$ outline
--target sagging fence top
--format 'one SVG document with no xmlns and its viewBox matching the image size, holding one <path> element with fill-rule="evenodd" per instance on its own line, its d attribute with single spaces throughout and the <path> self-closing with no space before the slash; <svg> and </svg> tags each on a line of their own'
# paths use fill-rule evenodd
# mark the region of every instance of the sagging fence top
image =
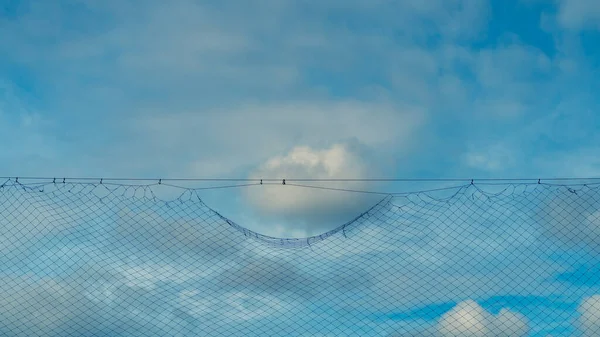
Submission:
<svg viewBox="0 0 600 337">
<path fill-rule="evenodd" d="M 292 239 L 269 237 L 249 230 L 211 209 L 201 201 L 201 191 L 187 190 L 175 201 L 157 200 L 150 186 L 58 182 L 26 184 L 11 180 L 0 186 L 0 335 L 11 336 L 468 336 L 600 336 L 600 185 L 500 184 L 492 191 L 476 184 L 467 184 L 442 197 L 427 193 L 383 196 L 371 209 L 356 210 L 357 218 L 326 233 L 308 238 Z"/>
</svg>

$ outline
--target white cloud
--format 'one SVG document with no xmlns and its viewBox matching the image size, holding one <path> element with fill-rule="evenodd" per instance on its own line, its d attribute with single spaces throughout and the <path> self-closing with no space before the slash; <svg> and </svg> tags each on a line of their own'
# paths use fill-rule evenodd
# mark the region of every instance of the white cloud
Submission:
<svg viewBox="0 0 600 337">
<path fill-rule="evenodd" d="M 596 337 L 600 336 L 600 295 L 594 295 L 583 300 L 578 309 L 580 316 L 579 320 L 580 328 L 582 332 L 584 337 Z"/>
<path fill-rule="evenodd" d="M 185 327 L 185 323 L 180 320 L 168 309 L 172 307 L 164 292 L 137 287 L 128 287 L 126 279 L 118 275 L 109 263 L 102 266 L 100 260 L 93 264 L 87 264 L 71 275 L 63 275 L 59 277 L 37 277 L 32 272 L 19 276 L 5 276 L 0 279 L 0 331 L 11 336 L 102 335 L 155 335 L 160 331 L 179 336 L 178 332 Z"/>
<path fill-rule="evenodd" d="M 165 165 L 180 159 L 182 147 L 186 149 L 186 158 L 192 159 L 189 165 L 182 168 L 180 175 L 205 176 L 222 176 L 249 165 L 257 165 L 278 153 L 282 153 L 300 144 L 315 147 L 336 142 L 355 142 L 370 148 L 374 156 L 380 159 L 390 153 L 403 153 L 416 146 L 415 138 L 426 117 L 426 112 L 422 109 L 382 102 L 365 102 L 353 100 L 330 102 L 308 100 L 261 104 L 245 104 L 234 108 L 212 110 L 202 113 L 191 112 L 168 114 L 151 114 L 141 118 L 128 119 L 128 127 L 134 137 L 148 139 L 152 151 L 161 153 L 172 160 L 162 160 L 154 166 Z M 146 150 L 132 151 L 146 156 Z M 139 158 L 144 162 L 151 159 Z"/>
<path fill-rule="evenodd" d="M 491 335 L 492 316 L 474 301 L 469 300 L 460 303 L 450 311 L 443 316 L 439 323 L 439 331 L 442 336 L 447 337 L 482 337 Z"/>
<path fill-rule="evenodd" d="M 135 212 L 127 208 L 122 208 L 118 215 L 117 223 L 114 230 L 110 232 L 112 243 L 118 247 L 128 247 L 129 254 L 146 249 L 169 256 L 176 257 L 181 261 L 182 256 L 201 256 L 206 259 L 228 259 L 237 254 L 240 250 L 238 243 L 243 240 L 243 235 L 219 217 L 212 210 L 200 205 L 195 214 L 183 212 L 176 218 L 170 214 L 162 215 L 157 212 L 162 211 L 164 214 L 164 209 L 147 210 Z M 184 270 L 178 270 L 180 278 L 184 278 Z M 140 205 L 133 203 L 128 205 L 133 208 Z M 148 273 L 143 268 L 138 273 Z M 131 270 L 127 273 L 136 273 Z"/>
<path fill-rule="evenodd" d="M 600 2 L 593 0 L 559 0 L 559 4 L 558 21 L 563 27 L 576 30 L 592 28 L 593 29 L 600 29 Z"/>
<path fill-rule="evenodd" d="M 21 336 L 46 335 L 58 329 L 68 320 L 74 318 L 77 313 L 76 309 L 82 309 L 82 304 L 77 301 L 83 299 L 78 296 L 73 288 L 67 284 L 59 282 L 49 278 L 45 278 L 37 280 L 27 277 L 9 277 L 5 276 L 0 279 L 0 324 L 0 328 L 8 329 L 13 336 Z"/>
<path fill-rule="evenodd" d="M 507 147 L 502 144 L 495 144 L 481 150 L 472 150 L 466 153 L 463 158 L 467 166 L 478 169 L 488 171 L 500 171 L 512 168 L 515 164 L 514 153 Z"/>
<path fill-rule="evenodd" d="M 269 1 L 249 5 L 241 1 L 212 4 L 181 0 L 170 3 L 149 0 L 141 7 L 129 1 L 78 1 L 80 6 L 60 6 L 53 3 L 36 4 L 15 19 L 3 22 L 3 34 L 8 40 L 1 48 L 9 61 L 28 66 L 48 96 L 61 104 L 46 104 L 62 111 L 87 111 L 84 123 L 69 128 L 70 141 L 55 146 L 65 148 L 54 156 L 54 162 L 28 160 L 29 165 L 14 165 L 17 170 L 30 165 L 33 176 L 40 167 L 58 167 L 73 172 L 77 167 L 87 175 L 112 173 L 116 175 L 224 176 L 245 174 L 245 169 L 298 145 L 317 147 L 352 138 L 375 149 L 394 166 L 399 162 L 396 150 L 427 143 L 433 137 L 416 131 L 433 105 L 438 104 L 444 110 L 493 112 L 499 114 L 526 110 L 521 97 L 535 97 L 535 86 L 526 85 L 531 78 L 525 76 L 545 63 L 538 51 L 518 46 L 480 53 L 458 43 L 477 38 L 484 31 L 490 14 L 487 2 L 466 0 L 434 1 L 371 2 L 330 0 L 310 4 L 311 11 L 303 11 L 304 4 Z M 344 28 L 328 20 L 332 14 L 347 14 L 351 24 Z M 62 125 L 79 120 L 64 113 L 51 114 Z M 366 92 L 389 81 L 394 88 L 381 89 L 375 100 Z M 439 47 L 426 48 L 422 45 L 432 37 L 443 37 Z M 450 49 L 466 58 L 460 61 L 443 53 Z M 477 84 L 463 77 L 474 69 Z M 420 109 L 401 105 L 419 99 Z M 30 146 L 38 155 L 40 146 L 49 143 L 41 141 Z M 487 88 L 486 93 L 475 92 L 474 87 L 480 84 Z M 470 97 L 482 97 L 473 110 Z M 56 42 L 40 45 L 35 43 L 43 38 Z M 458 100 L 462 103 L 449 109 L 446 103 Z"/>
<path fill-rule="evenodd" d="M 506 337 L 525 336 L 529 333 L 528 321 L 523 315 L 519 313 L 513 312 L 505 308 L 503 308 L 496 317 L 494 326 L 495 332 L 495 336 L 500 337 Z"/>
<path fill-rule="evenodd" d="M 310 229 L 320 226 L 320 222 L 339 218 L 340 214 L 349 217 L 356 215 L 364 211 L 383 196 L 376 197 L 353 193 L 317 190 L 292 186 L 264 186 L 246 191 L 245 195 L 248 201 L 263 214 L 282 218 L 300 220 Z M 339 178 L 358 179 L 368 177 L 370 166 L 358 155 L 350 150 L 345 145 L 337 144 L 327 149 L 319 150 L 305 146 L 293 148 L 286 156 L 278 156 L 270 159 L 258 169 L 251 173 L 250 177 L 255 179 L 268 178 L 299 178 L 314 178 L 318 179 Z M 287 184 L 304 184 L 338 188 L 363 190 L 368 189 L 368 184 L 364 182 L 322 183 L 306 182 L 290 182 Z"/>
<path fill-rule="evenodd" d="M 585 220 L 587 235 L 590 236 L 593 241 L 596 242 L 600 241 L 600 209 L 598 209 L 587 216 Z"/>
<path fill-rule="evenodd" d="M 568 248 L 575 248 L 584 245 L 588 248 L 596 252 L 600 251 L 600 201 L 596 199 L 597 187 L 588 188 L 584 188 L 577 191 L 563 187 L 555 197 L 544 201 L 538 215 L 543 226 L 544 234 L 552 238 L 556 238 Z"/>
<path fill-rule="evenodd" d="M 273 316 L 279 318 L 286 315 L 294 306 L 293 302 L 286 302 L 275 296 L 265 293 L 228 292 L 214 296 L 208 296 L 197 290 L 185 290 L 179 293 L 177 301 L 177 306 L 193 317 L 199 319 L 206 321 L 211 319 L 230 323 L 257 320 Z"/>
<path fill-rule="evenodd" d="M 19 20 L 7 21 L 3 27 L 9 40 L 0 49 L 19 62 L 36 67 L 59 63 L 63 69 L 61 81 L 66 79 L 71 86 L 79 82 L 75 78 L 86 75 L 99 76 L 107 65 L 121 78 L 117 82 L 104 78 L 119 88 L 123 85 L 159 89 L 175 94 L 188 90 L 180 85 L 186 83 L 193 90 L 195 99 L 199 88 L 207 89 L 225 83 L 232 87 L 241 83 L 250 91 L 249 85 L 283 93 L 305 79 L 301 68 L 318 63 L 333 67 L 352 66 L 360 55 L 387 54 L 384 50 L 368 48 L 382 46 L 377 41 L 385 40 L 369 32 L 332 26 L 329 18 L 332 13 L 345 13 L 360 14 L 361 20 L 372 21 L 374 25 L 385 25 L 402 32 L 411 40 L 422 40 L 432 34 L 440 34 L 447 40 L 469 39 L 480 34 L 488 18 L 488 7 L 485 2 L 464 0 L 430 1 L 424 4 L 419 1 L 390 2 L 386 1 L 374 1 L 366 5 L 359 1 L 329 0 L 310 4 L 310 11 L 304 11 L 306 4 L 266 1 L 250 5 L 242 1 L 231 1 L 224 3 L 199 3 L 188 0 L 176 0 L 167 5 L 160 1 L 146 1 L 142 7 L 133 2 L 108 0 L 103 2 L 79 1 L 80 6 L 62 6 L 54 4 L 37 4 L 20 13 Z M 68 29 L 85 21 L 85 38 L 81 38 L 79 31 Z M 35 46 L 37 39 L 51 39 L 57 43 Z M 99 67 L 85 66 L 90 61 L 99 65 L 98 60 L 110 60 Z M 394 46 L 386 41 L 385 46 Z"/>
<path fill-rule="evenodd" d="M 214 261 L 207 266 L 187 268 L 163 263 L 151 263 L 123 265 L 115 267 L 115 271 L 123 275 L 125 284 L 130 287 L 140 287 L 150 290 L 155 289 L 158 282 L 167 282 L 173 284 L 181 284 L 191 280 L 210 277 L 218 272 L 220 268 L 227 266 L 223 262 Z"/>
<path fill-rule="evenodd" d="M 439 323 L 439 332 L 442 337 L 513 337 L 526 336 L 528 332 L 528 322 L 524 316 L 506 309 L 502 309 L 496 316 L 488 312 L 474 301 L 468 300 L 460 303 L 442 317 Z"/>
<path fill-rule="evenodd" d="M 68 204 L 72 196 L 65 194 L 61 194 L 61 199 L 50 203 L 45 200 L 50 192 L 41 192 L 37 189 L 23 191 L 21 186 L 8 182 L 0 192 L 0 204 L 5 205 L 0 220 L 0 253 L 3 257 L 14 256 L 19 256 L 35 245 L 37 241 L 49 236 L 55 235 L 81 225 L 82 215 L 86 211 L 97 210 L 100 206 L 85 202 L 73 204 Z"/>
<path fill-rule="evenodd" d="M 600 152 L 600 148 L 593 146 L 564 151 L 537 158 L 537 166 L 552 173 L 543 175 L 547 176 L 582 177 L 596 177 L 600 176 L 600 159 L 596 154 Z M 582 139 L 589 139 L 594 136 L 584 133 Z M 576 131 L 564 130 L 570 134 L 577 133 L 581 133 L 581 129 Z"/>
</svg>

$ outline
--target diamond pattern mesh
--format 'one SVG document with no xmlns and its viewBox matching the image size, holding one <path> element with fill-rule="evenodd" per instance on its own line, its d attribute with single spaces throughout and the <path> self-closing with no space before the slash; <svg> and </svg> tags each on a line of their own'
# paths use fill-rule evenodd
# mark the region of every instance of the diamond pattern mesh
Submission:
<svg viewBox="0 0 600 337">
<path fill-rule="evenodd" d="M 467 336 L 600 336 L 600 187 L 596 185 L 575 186 L 507 184 L 491 193 L 480 185 L 459 186 L 452 196 L 443 198 L 424 193 L 387 197 L 356 219 L 323 235 L 302 239 L 280 239 L 257 234 L 218 214 L 200 200 L 198 191 L 187 190 L 176 200 L 167 202 L 154 198 L 152 187 L 79 183 L 23 185 L 9 180 L 0 189 L 0 336 Z"/>
</svg>

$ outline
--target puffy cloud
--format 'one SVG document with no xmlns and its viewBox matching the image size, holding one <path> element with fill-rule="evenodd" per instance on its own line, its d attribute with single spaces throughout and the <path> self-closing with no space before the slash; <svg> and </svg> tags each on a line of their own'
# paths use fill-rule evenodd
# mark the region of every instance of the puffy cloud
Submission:
<svg viewBox="0 0 600 337">
<path fill-rule="evenodd" d="M 527 335 L 529 331 L 528 322 L 525 317 L 521 314 L 513 312 L 505 308 L 503 308 L 496 317 L 496 321 L 494 326 L 495 330 L 495 336 L 500 337 L 506 337 L 523 336 Z"/>
<path fill-rule="evenodd" d="M 580 315 L 579 322 L 581 331 L 582 329 L 583 336 L 588 337 L 596 337 L 600 336 L 600 295 L 594 295 L 583 300 L 578 309 Z"/>
<path fill-rule="evenodd" d="M 245 195 L 249 202 L 264 215 L 300 221 L 310 230 L 322 226 L 322 222 L 337 220 L 349 217 L 364 210 L 382 197 L 367 196 L 359 194 L 337 192 L 278 185 L 279 186 L 266 186 L 256 189 L 248 190 Z M 352 179 L 365 178 L 367 174 L 367 164 L 358 154 L 353 152 L 345 145 L 337 144 L 327 149 L 319 150 L 307 146 L 297 147 L 285 155 L 272 158 L 251 174 L 251 178 L 315 178 L 319 179 L 336 178 L 347 178 Z M 352 189 L 367 189 L 366 182 L 322 183 L 318 186 Z M 305 183 L 311 185 L 316 183 Z"/>
<path fill-rule="evenodd" d="M 491 328 L 492 319 L 491 315 L 475 302 L 470 300 L 458 304 L 455 308 L 454 308 L 443 316 L 440 322 L 439 330 L 441 335 L 445 337 L 482 337 L 491 335 L 490 326 Z"/>
<path fill-rule="evenodd" d="M 496 316 L 488 312 L 474 301 L 468 300 L 460 303 L 450 311 L 443 315 L 439 323 L 439 332 L 442 337 L 500 337 L 509 336 L 514 337 L 527 335 L 528 331 L 528 322 L 524 316 L 506 309 L 502 309 Z"/>
<path fill-rule="evenodd" d="M 186 148 L 188 144 L 198 144 L 185 153 L 185 157 L 193 160 L 178 169 L 181 175 L 208 176 L 220 177 L 242 170 L 246 174 L 246 167 L 262 164 L 275 155 L 283 153 L 300 144 L 316 147 L 335 142 L 355 141 L 370 147 L 370 151 L 382 159 L 392 154 L 405 152 L 415 146 L 416 132 L 426 121 L 426 109 L 400 104 L 378 101 L 362 101 L 349 99 L 337 101 L 295 99 L 286 101 L 260 104 L 246 103 L 226 108 L 207 109 L 205 113 L 187 112 L 176 112 L 168 115 L 152 114 L 126 120 L 131 136 L 135 138 L 153 136 L 149 141 L 154 149 L 175 160 L 182 159 L 178 149 Z M 235 131 L 235 137 L 222 130 L 230 130 L 232 125 L 244 125 Z M 140 148 L 132 152 L 143 153 L 144 149 Z M 198 143 L 198 134 L 202 134 L 202 142 Z M 364 123 L 365 119 L 369 121 L 368 128 Z"/>
</svg>

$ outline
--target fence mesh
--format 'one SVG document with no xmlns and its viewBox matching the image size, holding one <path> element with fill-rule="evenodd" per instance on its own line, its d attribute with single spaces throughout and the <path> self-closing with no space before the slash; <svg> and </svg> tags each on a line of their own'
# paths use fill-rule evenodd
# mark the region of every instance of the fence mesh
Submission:
<svg viewBox="0 0 600 337">
<path fill-rule="evenodd" d="M 387 197 L 353 221 L 320 236 L 303 239 L 282 239 L 259 235 L 223 217 L 202 202 L 198 191 L 187 190 L 173 202 L 155 199 L 151 187 L 79 183 L 49 183 L 26 185 L 10 180 L 0 188 L 0 336 L 468 336 L 600 336 L 600 186 L 594 184 L 577 186 L 506 184 L 492 193 L 478 183 L 457 187 L 451 196 L 440 197 L 426 192 Z"/>
</svg>

